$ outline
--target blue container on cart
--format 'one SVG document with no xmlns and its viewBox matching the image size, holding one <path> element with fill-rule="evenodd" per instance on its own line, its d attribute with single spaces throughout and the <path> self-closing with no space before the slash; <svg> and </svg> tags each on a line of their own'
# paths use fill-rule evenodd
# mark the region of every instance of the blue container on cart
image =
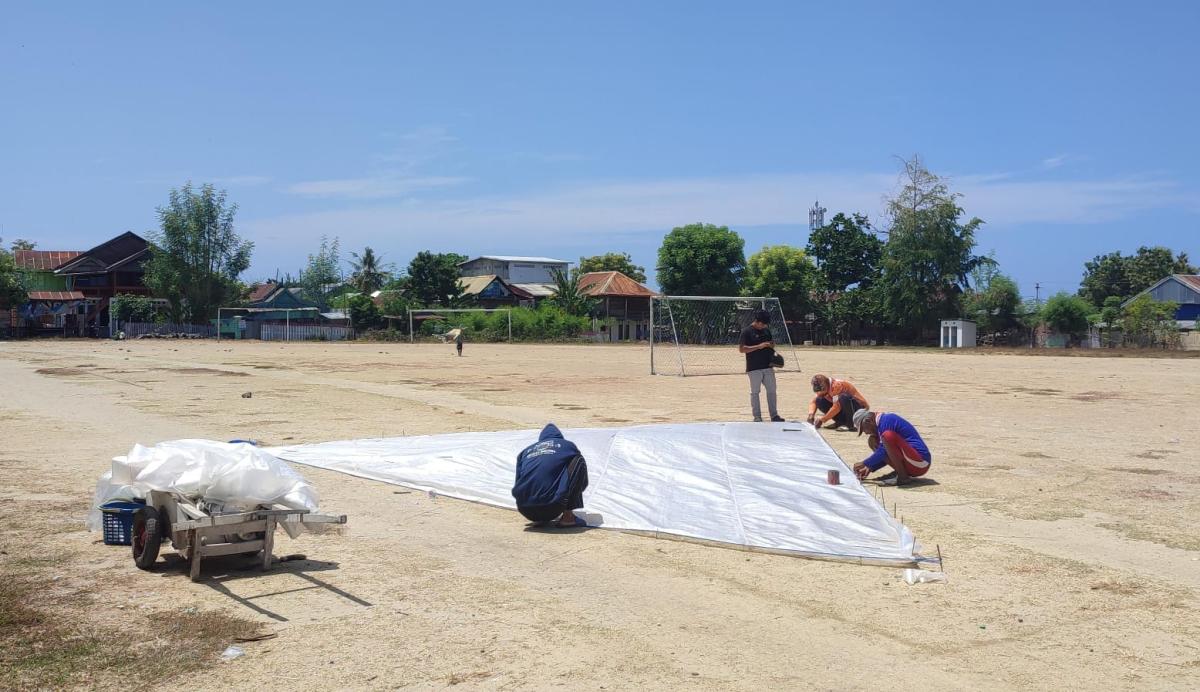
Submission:
<svg viewBox="0 0 1200 692">
<path fill-rule="evenodd" d="M 134 513 L 139 509 L 145 506 L 145 502 L 140 502 L 120 500 L 112 500 L 101 505 L 99 509 L 102 514 L 103 542 L 107 545 L 132 545 L 132 526 Z"/>
</svg>

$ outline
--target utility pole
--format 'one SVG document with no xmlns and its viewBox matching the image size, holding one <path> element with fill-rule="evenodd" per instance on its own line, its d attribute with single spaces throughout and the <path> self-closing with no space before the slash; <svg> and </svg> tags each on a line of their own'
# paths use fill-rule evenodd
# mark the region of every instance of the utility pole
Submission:
<svg viewBox="0 0 1200 692">
<path fill-rule="evenodd" d="M 1035 282 L 1035 309 L 1040 312 L 1040 282 Z M 1036 336 L 1037 328 L 1036 323 L 1031 334 L 1031 348 L 1036 347 Z"/>
</svg>

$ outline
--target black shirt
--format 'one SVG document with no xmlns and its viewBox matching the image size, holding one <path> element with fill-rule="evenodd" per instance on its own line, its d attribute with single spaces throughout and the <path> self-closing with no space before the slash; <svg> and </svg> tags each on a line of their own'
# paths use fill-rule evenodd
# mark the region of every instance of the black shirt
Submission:
<svg viewBox="0 0 1200 692">
<path fill-rule="evenodd" d="M 771 359 L 774 353 L 773 348 L 765 348 L 745 353 L 747 372 L 771 368 Z M 754 346 L 766 342 L 773 342 L 773 338 L 769 329 L 758 330 L 751 326 L 743 330 L 739 342 L 741 346 Z"/>
</svg>

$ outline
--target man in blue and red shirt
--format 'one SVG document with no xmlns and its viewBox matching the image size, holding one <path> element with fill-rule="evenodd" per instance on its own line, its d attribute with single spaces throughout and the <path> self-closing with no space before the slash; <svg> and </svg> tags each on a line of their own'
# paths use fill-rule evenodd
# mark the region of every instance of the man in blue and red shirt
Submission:
<svg viewBox="0 0 1200 692">
<path fill-rule="evenodd" d="M 881 485 L 904 485 L 927 472 L 931 463 L 931 453 L 913 425 L 897 414 L 860 409 L 854 413 L 853 424 L 860 436 L 865 433 L 869 436 L 868 443 L 873 452 L 867 459 L 854 465 L 853 469 L 860 480 L 864 480 L 873 472 L 889 465 L 894 471 L 880 479 Z"/>
</svg>

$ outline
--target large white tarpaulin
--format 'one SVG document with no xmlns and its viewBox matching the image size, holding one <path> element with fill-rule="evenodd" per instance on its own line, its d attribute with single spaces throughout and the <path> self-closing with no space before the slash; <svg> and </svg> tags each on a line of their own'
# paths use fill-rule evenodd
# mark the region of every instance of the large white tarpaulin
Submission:
<svg viewBox="0 0 1200 692">
<path fill-rule="evenodd" d="M 917 547 L 912 533 L 888 513 L 812 427 L 805 424 L 705 423 L 563 430 L 566 438 L 576 443 L 587 461 L 590 484 L 583 497 L 589 525 L 718 542 L 755 549 L 821 558 L 888 564 L 912 564 Z M 537 440 L 537 429 L 356 440 L 272 448 L 268 451 L 286 460 L 499 507 L 515 508 L 512 491 L 517 453 Z M 842 484 L 829 485 L 826 471 L 839 470 Z"/>
</svg>

